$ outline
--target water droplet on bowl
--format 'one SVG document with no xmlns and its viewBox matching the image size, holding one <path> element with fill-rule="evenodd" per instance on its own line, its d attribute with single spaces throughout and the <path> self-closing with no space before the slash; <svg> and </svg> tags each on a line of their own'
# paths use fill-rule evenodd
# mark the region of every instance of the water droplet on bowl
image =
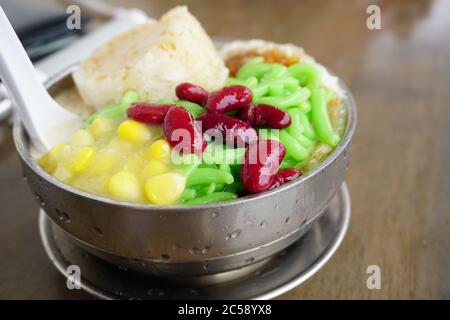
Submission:
<svg viewBox="0 0 450 320">
<path fill-rule="evenodd" d="M 170 256 L 166 254 L 162 254 L 160 258 L 160 260 L 165 262 L 170 260 Z"/>
<path fill-rule="evenodd" d="M 288 217 L 285 219 L 285 223 L 289 223 L 290 219 L 290 217 Z"/>
<path fill-rule="evenodd" d="M 236 238 L 240 235 L 241 231 L 242 230 L 237 230 L 235 231 L 234 231 L 230 233 L 227 234 L 225 238 L 225 240 L 235 239 Z"/>
<path fill-rule="evenodd" d="M 59 220 L 63 220 L 63 216 L 61 211 L 60 210 L 56 208 L 55 211 L 57 215 Z"/>
<path fill-rule="evenodd" d="M 45 202 L 44 201 L 40 195 L 36 193 L 35 198 L 36 196 L 37 201 L 39 202 L 42 207 L 45 206 Z"/>
<path fill-rule="evenodd" d="M 233 239 L 238 237 L 239 236 L 241 232 L 240 230 L 237 230 L 231 233 L 231 238 L 233 238 Z"/>
<path fill-rule="evenodd" d="M 60 220 L 64 220 L 66 223 L 70 223 L 71 222 L 71 218 L 69 214 L 67 212 L 59 210 L 57 212 L 59 211 L 58 215 L 60 219 Z"/>
<path fill-rule="evenodd" d="M 250 263 L 254 262 L 255 258 L 253 257 L 247 259 L 246 258 L 245 263 Z"/>
<path fill-rule="evenodd" d="M 217 218 L 219 216 L 219 212 L 214 212 L 211 214 L 212 218 Z"/>
<path fill-rule="evenodd" d="M 307 221 L 306 217 L 302 222 L 300 226 L 301 227 L 303 227 L 306 223 Z"/>
<path fill-rule="evenodd" d="M 190 255 L 191 254 L 197 254 L 199 251 L 199 249 L 195 247 L 191 248 L 189 250 Z"/>
<path fill-rule="evenodd" d="M 209 250 L 211 247 L 209 246 L 205 246 L 201 251 L 202 254 L 207 254 Z"/>
<path fill-rule="evenodd" d="M 262 222 L 261 220 L 260 227 L 262 228 L 266 228 L 267 227 L 267 223 L 264 219 Z"/>
</svg>

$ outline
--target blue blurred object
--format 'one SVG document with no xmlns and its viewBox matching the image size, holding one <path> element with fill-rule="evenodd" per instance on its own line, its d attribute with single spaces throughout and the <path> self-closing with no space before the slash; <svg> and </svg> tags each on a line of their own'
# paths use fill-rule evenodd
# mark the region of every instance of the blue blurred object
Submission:
<svg viewBox="0 0 450 320">
<path fill-rule="evenodd" d="M 81 29 L 69 30 L 66 25 L 66 21 L 69 16 L 63 7 L 55 6 L 48 4 L 36 4 L 28 2 L 15 0 L 0 0 L 0 5 L 6 13 L 28 54 L 34 62 L 55 51 L 56 51 L 77 39 L 83 32 L 85 23 L 89 22 L 89 17 L 81 15 Z"/>
</svg>

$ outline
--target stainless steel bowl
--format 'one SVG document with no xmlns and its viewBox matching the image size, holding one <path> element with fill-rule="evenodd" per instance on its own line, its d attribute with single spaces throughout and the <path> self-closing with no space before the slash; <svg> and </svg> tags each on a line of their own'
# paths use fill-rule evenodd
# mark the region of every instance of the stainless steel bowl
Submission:
<svg viewBox="0 0 450 320">
<path fill-rule="evenodd" d="M 350 145 L 356 122 L 356 113 L 354 101 L 347 87 L 341 81 L 340 86 L 345 90 L 348 115 L 346 132 L 340 144 L 320 166 L 298 179 L 271 191 L 223 203 L 195 206 L 175 206 L 163 207 L 125 203 L 86 193 L 64 184 L 43 171 L 31 156 L 29 140 L 22 125 L 18 121 L 14 127 L 14 139 L 23 167 L 23 174 L 36 198 L 49 217 L 72 237 L 80 245 L 95 255 L 110 262 L 129 268 L 159 276 L 167 276 L 177 280 L 202 275 L 212 275 L 215 280 L 234 278 L 242 273 L 238 270 L 253 270 L 271 257 L 301 237 L 320 216 L 342 183 L 349 163 Z M 73 85 L 69 69 L 50 80 L 46 85 L 52 94 Z"/>
</svg>

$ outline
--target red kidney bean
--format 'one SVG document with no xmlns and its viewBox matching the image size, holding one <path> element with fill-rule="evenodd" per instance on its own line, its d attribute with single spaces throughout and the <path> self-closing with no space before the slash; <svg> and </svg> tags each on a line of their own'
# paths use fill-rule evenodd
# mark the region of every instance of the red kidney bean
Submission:
<svg viewBox="0 0 450 320">
<path fill-rule="evenodd" d="M 276 107 L 270 105 L 262 104 L 256 105 L 250 105 L 243 108 L 240 114 L 240 118 L 244 121 L 253 126 L 265 126 L 271 128 L 278 129 L 282 129 L 288 127 L 291 123 L 291 119 L 289 115 L 284 111 Z"/>
<path fill-rule="evenodd" d="M 278 168 L 286 153 L 284 145 L 278 141 L 272 140 L 259 140 L 257 143 L 249 147 L 244 158 L 244 163 L 241 167 L 241 180 L 243 183 L 246 190 L 251 193 L 257 193 L 269 190 L 274 183 Z"/>
<path fill-rule="evenodd" d="M 197 126 L 191 114 L 183 108 L 178 106 L 172 106 L 167 113 L 164 119 L 163 127 L 164 133 L 166 139 L 172 147 L 184 154 L 193 153 L 200 155 L 206 147 L 206 143 L 201 132 Z"/>
<path fill-rule="evenodd" d="M 141 122 L 151 124 L 159 124 L 163 123 L 164 118 L 170 108 L 174 106 L 170 104 L 160 105 L 145 103 L 134 103 L 127 111 L 128 118 Z"/>
<path fill-rule="evenodd" d="M 272 189 L 282 185 L 299 177 L 302 175 L 302 172 L 296 169 L 292 168 L 287 168 L 279 171 L 275 176 L 274 181 L 270 189 Z"/>
<path fill-rule="evenodd" d="M 207 132 L 211 136 L 217 136 L 216 130 L 220 133 L 224 142 L 231 146 L 242 146 L 254 144 L 257 141 L 258 137 L 256 130 L 246 123 L 238 119 L 228 116 L 224 114 L 207 112 L 196 119 L 202 122 L 202 129 L 203 133 Z"/>
<path fill-rule="evenodd" d="M 179 99 L 188 101 L 202 105 L 205 105 L 208 98 L 208 93 L 206 90 L 199 86 L 189 83 L 182 83 L 176 87 L 176 94 Z"/>
<path fill-rule="evenodd" d="M 212 112 L 224 113 L 247 106 L 251 103 L 253 98 L 252 91 L 248 88 L 244 86 L 238 85 L 231 86 L 225 87 L 223 89 L 210 93 L 207 100 L 205 107 L 208 110 Z"/>
</svg>

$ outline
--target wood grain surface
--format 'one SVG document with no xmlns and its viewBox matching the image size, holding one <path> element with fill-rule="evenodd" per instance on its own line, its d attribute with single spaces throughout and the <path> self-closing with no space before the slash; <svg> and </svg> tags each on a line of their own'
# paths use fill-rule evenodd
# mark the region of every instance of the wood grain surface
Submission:
<svg viewBox="0 0 450 320">
<path fill-rule="evenodd" d="M 139 7 L 152 16 L 158 16 L 175 4 L 186 3 L 211 35 L 246 39 L 262 38 L 279 42 L 290 42 L 300 45 L 343 79 L 352 90 L 358 107 L 358 124 L 353 146 L 352 162 L 346 180 L 349 186 L 352 202 L 352 216 L 347 236 L 334 257 L 310 280 L 279 298 L 286 299 L 450 299 L 450 0 L 401 0 L 357 1 L 330 0 L 312 1 L 289 0 L 266 1 L 248 0 L 209 1 L 205 0 L 179 1 L 153 1 L 135 0 L 126 2 L 127 6 Z M 37 205 L 22 179 L 18 159 L 13 147 L 10 128 L 5 122 L 0 127 L 0 271 L 0 298 L 51 299 L 90 298 L 84 292 L 66 290 L 64 280 L 53 267 L 44 252 L 37 231 Z M 381 6 L 382 30 L 370 30 L 366 27 L 367 7 L 373 2 Z M 369 290 L 366 285 L 368 265 L 379 265 L 383 282 L 380 290 Z M 110 1 L 118 5 L 123 1 Z"/>
</svg>

